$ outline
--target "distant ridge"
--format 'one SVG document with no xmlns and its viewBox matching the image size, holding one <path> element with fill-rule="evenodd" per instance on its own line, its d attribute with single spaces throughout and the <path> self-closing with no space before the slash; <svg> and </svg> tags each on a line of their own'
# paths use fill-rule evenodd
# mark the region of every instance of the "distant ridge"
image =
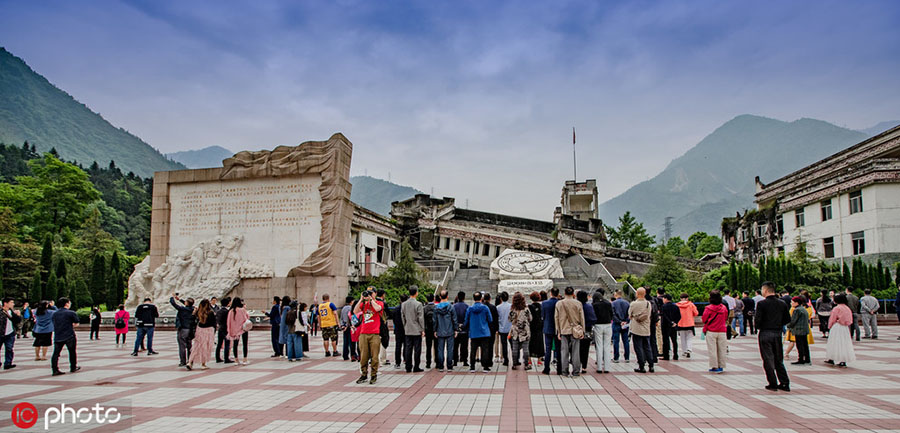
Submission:
<svg viewBox="0 0 900 433">
<path fill-rule="evenodd" d="M 423 192 L 411 187 L 400 185 L 380 179 L 367 176 L 354 176 L 349 179 L 352 185 L 351 201 L 363 207 L 385 216 L 389 216 L 392 202 L 408 199 Z"/>
<path fill-rule="evenodd" d="M 181 164 L 170 160 L 136 136 L 121 128 L 116 127 L 33 70 L 21 59 L 15 56 L 4 48 L 0 47 L 0 142 L 20 146 L 25 140 L 35 145 L 38 151 L 45 152 L 55 148 L 63 159 L 77 161 L 86 166 L 95 161 L 105 167 L 111 160 L 126 173 L 130 171 L 144 177 L 152 176 L 154 171 L 181 169 L 186 168 Z"/>
<path fill-rule="evenodd" d="M 900 124 L 900 120 L 894 120 L 890 121 L 884 121 L 877 124 L 871 127 L 859 130 L 861 132 L 871 137 L 879 134 Z"/>
<path fill-rule="evenodd" d="M 167 157 L 182 164 L 191 169 L 200 168 L 205 168 L 220 167 L 222 164 L 222 160 L 233 156 L 235 153 L 220 146 L 211 146 L 201 149 L 176 152 L 166 154 Z"/>
</svg>

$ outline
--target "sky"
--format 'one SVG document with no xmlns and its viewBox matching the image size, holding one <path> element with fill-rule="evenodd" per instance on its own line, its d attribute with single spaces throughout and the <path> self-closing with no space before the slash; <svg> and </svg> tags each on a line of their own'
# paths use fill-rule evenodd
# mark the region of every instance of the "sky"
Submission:
<svg viewBox="0 0 900 433">
<path fill-rule="evenodd" d="M 653 176 L 721 124 L 740 114 L 756 114 L 788 121 L 808 116 L 857 130 L 900 117 L 900 2 L 892 1 L 522 1 L 156 1 L 29 2 L 0 0 L 0 45 L 26 61 L 33 69 L 117 126 L 125 128 L 165 153 L 217 145 L 236 151 L 327 139 L 333 132 L 343 132 L 354 144 L 352 175 L 366 174 L 456 199 L 468 208 L 550 220 L 564 181 L 573 177 L 572 128 L 577 127 L 577 177 L 597 179 L 602 202 Z"/>
</svg>

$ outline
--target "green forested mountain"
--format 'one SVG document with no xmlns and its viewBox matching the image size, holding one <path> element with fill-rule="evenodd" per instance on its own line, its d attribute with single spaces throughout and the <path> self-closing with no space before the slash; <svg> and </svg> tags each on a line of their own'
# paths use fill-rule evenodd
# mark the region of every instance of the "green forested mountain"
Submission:
<svg viewBox="0 0 900 433">
<path fill-rule="evenodd" d="M 614 221 L 628 211 L 644 224 L 652 235 L 661 234 L 665 216 L 674 217 L 673 234 L 686 236 L 699 230 L 718 235 L 722 218 L 752 206 L 755 189 L 754 178 L 758 175 L 765 184 L 867 138 L 868 134 L 839 127 L 823 121 L 805 118 L 790 122 L 750 115 L 741 115 L 725 123 L 682 156 L 674 160 L 660 173 L 650 180 L 637 184 L 625 192 L 599 206 L 600 217 L 605 221 Z"/>
<path fill-rule="evenodd" d="M 38 152 L 46 152 L 55 147 L 61 157 L 67 160 L 84 161 L 96 161 L 103 166 L 114 160 L 124 172 L 132 171 L 143 177 L 151 177 L 154 171 L 180 169 L 185 168 L 181 164 L 171 161 L 139 138 L 121 128 L 117 128 L 87 107 L 34 71 L 21 59 L 0 47 L 0 142 L 20 144 L 26 141 L 36 146 Z"/>
<path fill-rule="evenodd" d="M 203 168 L 220 167 L 223 160 L 232 156 L 235 153 L 220 146 L 210 146 L 202 149 L 182 151 L 166 154 L 167 158 L 180 163 L 191 169 L 198 168 Z"/>
<path fill-rule="evenodd" d="M 366 176 L 354 176 L 349 179 L 352 185 L 351 201 L 363 207 L 383 215 L 388 216 L 390 211 L 392 202 L 408 199 L 423 192 L 411 187 L 399 185 L 384 180 Z"/>
</svg>

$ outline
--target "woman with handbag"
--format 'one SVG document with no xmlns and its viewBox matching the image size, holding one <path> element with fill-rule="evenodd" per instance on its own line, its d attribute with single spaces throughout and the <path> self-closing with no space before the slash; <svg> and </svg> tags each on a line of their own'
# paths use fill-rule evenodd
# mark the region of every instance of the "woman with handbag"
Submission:
<svg viewBox="0 0 900 433">
<path fill-rule="evenodd" d="M 716 290 L 712 290 L 709 295 L 709 304 L 705 307 L 702 315 L 703 331 L 707 345 L 708 351 L 709 373 L 722 373 L 726 367 L 727 347 L 727 336 L 726 338 L 728 310 L 722 303 L 722 295 Z"/>
<path fill-rule="evenodd" d="M 199 306 L 194 312 L 196 326 L 188 361 L 187 369 L 191 370 L 195 362 L 200 363 L 202 371 L 208 369 L 206 363 L 209 361 L 214 345 L 216 330 L 216 319 L 208 299 L 204 299 L 200 301 Z"/>
<path fill-rule="evenodd" d="M 228 332 L 227 339 L 233 341 L 234 355 L 235 359 L 239 365 L 248 365 L 248 334 L 253 325 L 245 308 L 241 298 L 236 297 L 232 301 L 232 308 L 228 315 L 227 328 Z M 239 360 L 237 353 L 239 342 L 243 342 L 243 359 Z"/>
</svg>

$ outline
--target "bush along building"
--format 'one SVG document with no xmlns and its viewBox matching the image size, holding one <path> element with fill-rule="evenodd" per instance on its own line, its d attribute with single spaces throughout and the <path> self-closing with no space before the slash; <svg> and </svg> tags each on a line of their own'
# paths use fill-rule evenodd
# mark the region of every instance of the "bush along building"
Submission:
<svg viewBox="0 0 900 433">
<path fill-rule="evenodd" d="M 880 261 L 889 267 L 900 260 L 900 125 L 767 184 L 756 178 L 755 209 L 722 221 L 723 253 L 729 259 L 758 262 L 761 257 L 788 254 L 800 247 L 805 247 L 806 253 L 829 264 L 842 264 L 864 263 L 875 266 Z"/>
</svg>

